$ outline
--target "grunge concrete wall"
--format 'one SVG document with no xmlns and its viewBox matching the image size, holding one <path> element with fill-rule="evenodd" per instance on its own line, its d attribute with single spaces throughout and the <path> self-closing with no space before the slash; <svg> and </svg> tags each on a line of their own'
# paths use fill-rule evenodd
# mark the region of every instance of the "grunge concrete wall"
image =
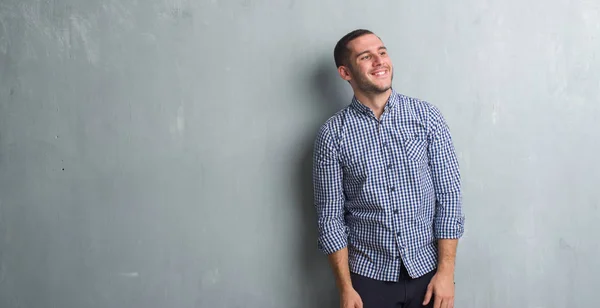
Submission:
<svg viewBox="0 0 600 308">
<path fill-rule="evenodd" d="M 0 5 L 0 307 L 90 307 L 250 307 L 263 308 L 338 307 L 336 292 L 326 258 L 316 250 L 316 228 L 310 176 L 312 143 L 319 124 L 351 100 L 350 87 L 336 75 L 331 52 L 337 39 L 354 28 L 370 28 L 384 39 L 395 65 L 395 89 L 438 105 L 450 124 L 460 159 L 464 183 L 466 232 L 458 251 L 456 307 L 593 307 L 597 302 L 599 212 L 600 92 L 600 7 L 596 1 L 385 1 L 129 0 L 1 0 Z"/>
</svg>

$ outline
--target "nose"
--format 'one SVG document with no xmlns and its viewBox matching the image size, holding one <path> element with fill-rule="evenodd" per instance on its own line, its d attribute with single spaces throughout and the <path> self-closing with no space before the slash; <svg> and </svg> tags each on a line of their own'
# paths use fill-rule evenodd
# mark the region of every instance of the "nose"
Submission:
<svg viewBox="0 0 600 308">
<path fill-rule="evenodd" d="M 379 55 L 375 55 L 373 61 L 373 65 L 376 66 L 381 66 L 383 63 L 382 57 Z"/>
</svg>

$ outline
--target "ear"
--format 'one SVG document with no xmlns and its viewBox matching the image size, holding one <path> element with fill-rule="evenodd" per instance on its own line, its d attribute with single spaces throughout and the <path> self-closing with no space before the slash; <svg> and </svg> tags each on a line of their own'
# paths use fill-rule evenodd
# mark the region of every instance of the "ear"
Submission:
<svg viewBox="0 0 600 308">
<path fill-rule="evenodd" d="M 341 66 L 338 68 L 338 72 L 341 78 L 347 81 L 349 81 L 353 78 L 352 77 L 350 70 L 345 66 Z"/>
</svg>

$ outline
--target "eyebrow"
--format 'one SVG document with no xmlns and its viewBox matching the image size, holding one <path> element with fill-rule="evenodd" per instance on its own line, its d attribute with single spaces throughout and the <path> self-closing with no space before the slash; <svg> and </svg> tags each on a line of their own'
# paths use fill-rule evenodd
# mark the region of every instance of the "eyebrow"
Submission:
<svg viewBox="0 0 600 308">
<path fill-rule="evenodd" d="M 364 54 L 369 52 L 369 50 L 367 50 L 362 52 L 358 54 L 357 54 L 356 58 L 357 58 Z M 377 49 L 379 50 L 386 50 L 388 49 L 384 46 L 382 46 Z"/>
</svg>

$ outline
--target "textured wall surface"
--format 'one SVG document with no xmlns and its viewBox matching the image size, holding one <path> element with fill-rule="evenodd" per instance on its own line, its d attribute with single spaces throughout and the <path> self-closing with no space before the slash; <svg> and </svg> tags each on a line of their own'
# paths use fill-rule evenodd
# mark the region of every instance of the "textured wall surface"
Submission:
<svg viewBox="0 0 600 308">
<path fill-rule="evenodd" d="M 456 307 L 524 308 L 597 306 L 600 246 L 599 239 L 600 127 L 600 3 L 589 0 L 557 1 L 397 1 L 119 0 L 0 0 L 0 307 L 101 307 L 246 307 L 266 308 L 337 307 L 337 295 L 326 259 L 316 249 L 316 221 L 312 205 L 311 162 L 312 142 L 319 124 L 350 100 L 350 87 L 337 76 L 332 57 L 333 44 L 344 34 L 355 28 L 367 27 L 383 37 L 395 65 L 395 89 L 426 100 L 440 107 L 452 129 L 462 168 L 465 198 L 466 232 L 458 251 Z"/>
</svg>

